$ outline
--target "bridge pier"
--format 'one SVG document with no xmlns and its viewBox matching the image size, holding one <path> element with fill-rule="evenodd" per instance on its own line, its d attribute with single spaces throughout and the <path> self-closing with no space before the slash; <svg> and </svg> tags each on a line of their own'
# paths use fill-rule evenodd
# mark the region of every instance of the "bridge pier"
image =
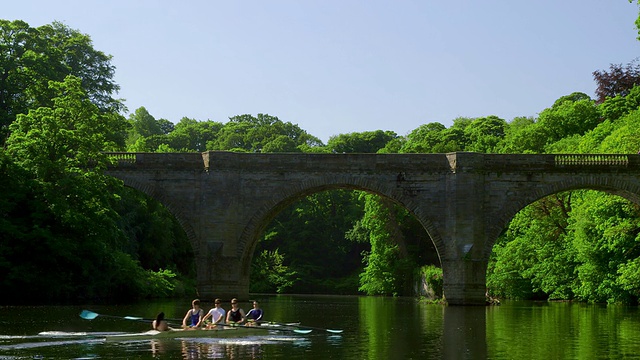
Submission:
<svg viewBox="0 0 640 360">
<path fill-rule="evenodd" d="M 225 282 L 219 281 L 213 284 L 198 284 L 197 289 L 197 293 L 200 300 L 207 302 L 213 302 L 214 299 L 218 298 L 222 299 L 223 302 L 228 301 L 233 298 L 237 298 L 241 301 L 249 301 L 249 288 L 248 284 L 241 284 L 237 282 Z"/>
<path fill-rule="evenodd" d="M 444 296 L 448 304 L 453 305 L 486 305 L 486 272 L 488 261 L 480 260 L 446 260 L 442 259 L 443 277 L 443 286 Z"/>
<path fill-rule="evenodd" d="M 477 170 L 484 168 L 484 154 L 468 153 L 447 154 L 449 161 L 455 172 L 448 176 L 445 185 L 444 218 L 438 230 L 445 240 L 444 253 L 441 259 L 443 274 L 443 287 L 444 295 L 448 303 L 452 305 L 485 305 L 487 257 L 483 252 L 486 239 L 486 217 L 487 180 L 485 172 Z"/>
<path fill-rule="evenodd" d="M 241 301 L 245 301 L 249 300 L 249 274 L 243 274 L 239 265 L 242 261 L 238 258 L 233 256 L 224 256 L 221 251 L 217 251 L 211 252 L 208 248 L 202 250 L 200 254 L 196 259 L 198 272 L 196 289 L 197 295 L 201 300 L 208 301 L 212 301 L 217 298 L 227 301 L 233 298 L 237 298 Z"/>
</svg>

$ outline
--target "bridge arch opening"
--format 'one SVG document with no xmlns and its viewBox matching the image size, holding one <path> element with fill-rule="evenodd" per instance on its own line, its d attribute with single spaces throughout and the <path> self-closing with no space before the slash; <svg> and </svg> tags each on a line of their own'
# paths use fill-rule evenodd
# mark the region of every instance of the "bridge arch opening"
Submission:
<svg viewBox="0 0 640 360">
<path fill-rule="evenodd" d="M 184 225 L 166 203 L 146 193 L 143 188 L 136 188 L 135 184 L 125 184 L 120 193 L 121 200 L 116 209 L 121 219 L 119 225 L 127 240 L 122 245 L 124 251 L 132 256 L 133 260 L 139 262 L 144 269 L 158 272 L 170 270 L 176 276 L 174 284 L 178 286 L 173 294 L 166 294 L 166 296 L 191 296 L 195 293 L 197 269 L 194 254 L 194 244 L 189 237 Z"/>
<path fill-rule="evenodd" d="M 358 294 L 362 283 L 360 278 L 368 264 L 362 259 L 372 253 L 372 246 L 369 237 L 374 226 L 385 226 L 390 239 L 378 239 L 379 243 L 394 248 L 385 255 L 379 252 L 372 255 L 371 261 L 380 261 L 380 256 L 393 256 L 385 261 L 392 261 L 398 272 L 395 285 L 399 288 L 393 292 L 399 295 L 411 295 L 420 290 L 413 276 L 417 267 L 429 264 L 441 267 L 439 253 L 424 224 L 424 219 L 420 219 L 399 201 L 362 187 L 342 184 L 331 184 L 309 188 L 286 196 L 262 213 L 256 230 L 247 244 L 243 262 L 243 271 L 250 279 L 250 292 L 260 292 Z M 384 208 L 385 219 L 375 219 L 377 214 L 371 213 Z"/>
<path fill-rule="evenodd" d="M 640 274 L 640 197 L 632 181 L 614 186 L 582 181 L 578 178 L 574 183 L 549 186 L 546 194 L 519 209 L 505 226 L 503 231 L 492 243 L 492 250 L 486 274 L 488 294 L 500 298 L 551 300 L 572 300 L 601 303 L 618 303 L 637 304 L 640 297 L 640 284 L 637 280 Z"/>
</svg>

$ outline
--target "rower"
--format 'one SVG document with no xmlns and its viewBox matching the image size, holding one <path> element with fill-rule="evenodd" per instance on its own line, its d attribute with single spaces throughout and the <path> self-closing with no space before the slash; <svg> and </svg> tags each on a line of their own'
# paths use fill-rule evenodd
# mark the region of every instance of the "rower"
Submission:
<svg viewBox="0 0 640 360">
<path fill-rule="evenodd" d="M 225 319 L 225 310 L 221 306 L 221 299 L 216 298 L 214 302 L 214 307 L 206 314 L 202 320 L 202 322 L 206 324 L 207 329 L 212 329 L 219 325 L 223 323 Z M 211 323 L 206 323 L 211 316 Z"/>
<path fill-rule="evenodd" d="M 229 324 L 241 324 L 246 321 L 244 310 L 238 307 L 238 301 L 235 297 L 231 301 L 231 309 L 227 312 L 226 323 Z"/>
<path fill-rule="evenodd" d="M 152 325 L 153 329 L 159 331 L 164 331 L 173 330 L 170 326 L 169 328 L 167 321 L 165 320 L 165 316 L 164 312 L 160 312 L 157 316 L 155 320 L 153 320 Z"/>
<path fill-rule="evenodd" d="M 182 324 L 182 328 L 199 328 L 202 324 L 204 315 L 204 311 L 200 306 L 200 299 L 196 299 L 192 301 L 192 309 L 188 310 L 183 320 Z M 189 322 L 189 325 L 186 324 Z"/>
<path fill-rule="evenodd" d="M 259 305 L 257 301 L 253 301 L 253 307 L 246 315 L 247 321 L 247 325 L 253 325 L 262 320 L 263 314 L 263 312 Z"/>
</svg>

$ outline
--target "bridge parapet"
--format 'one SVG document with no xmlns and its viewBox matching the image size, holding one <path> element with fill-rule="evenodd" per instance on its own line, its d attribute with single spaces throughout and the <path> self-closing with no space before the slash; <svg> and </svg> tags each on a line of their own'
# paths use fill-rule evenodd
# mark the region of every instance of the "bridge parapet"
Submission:
<svg viewBox="0 0 640 360">
<path fill-rule="evenodd" d="M 362 154 L 358 153 L 338 154 L 303 153 L 240 153 L 217 151 L 210 151 L 202 154 L 206 168 L 213 170 L 241 170 L 264 171 L 329 172 L 373 172 L 382 170 L 400 172 L 410 170 L 416 170 L 434 172 L 450 172 L 450 167 L 445 154 Z"/>
<path fill-rule="evenodd" d="M 556 166 L 587 166 L 591 167 L 596 166 L 616 166 L 627 167 L 629 164 L 629 157 L 625 154 L 559 154 L 554 156 Z"/>
<path fill-rule="evenodd" d="M 490 171 L 499 173 L 518 172 L 537 172 L 544 173 L 565 172 L 569 169 L 574 172 L 576 171 L 597 172 L 600 170 L 608 172 L 614 169 L 636 169 L 640 167 L 640 156 L 623 154 L 506 154 L 484 154 L 468 153 L 472 156 L 482 156 L 481 168 L 486 171 Z M 464 157 L 461 157 L 461 153 L 455 153 L 458 163 L 464 164 Z"/>
<path fill-rule="evenodd" d="M 362 154 L 356 153 L 340 154 L 292 153 L 242 153 L 222 151 L 210 151 L 201 153 L 137 153 L 115 152 L 105 153 L 116 162 L 114 166 L 121 167 L 175 169 L 207 169 L 232 170 L 243 169 L 276 171 L 280 170 L 313 171 L 372 171 L 384 169 L 391 171 L 405 171 L 416 170 L 434 172 L 464 172 L 487 171 L 507 172 L 511 170 L 522 171 L 547 171 L 552 172 L 570 167 L 578 170 L 581 166 L 591 172 L 598 167 L 605 169 L 612 167 L 624 168 L 631 167 L 640 167 L 640 157 L 624 154 L 534 154 L 530 155 L 516 154 L 487 154 L 464 152 L 445 154 Z"/>
<path fill-rule="evenodd" d="M 203 156 L 201 153 L 138 153 L 116 152 L 104 153 L 115 162 L 113 167 L 119 168 L 152 169 L 204 169 Z"/>
</svg>

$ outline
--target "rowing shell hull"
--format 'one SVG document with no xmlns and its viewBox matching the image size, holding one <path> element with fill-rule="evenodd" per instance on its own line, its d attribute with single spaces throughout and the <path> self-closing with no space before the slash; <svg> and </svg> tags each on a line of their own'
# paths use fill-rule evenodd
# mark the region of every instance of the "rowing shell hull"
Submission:
<svg viewBox="0 0 640 360">
<path fill-rule="evenodd" d="M 141 333 L 111 335 L 106 337 L 106 341 L 122 341 L 137 340 L 158 339 L 181 338 L 228 338 L 252 336 L 268 334 L 269 329 L 258 327 L 254 328 L 246 327 L 225 327 L 221 329 L 204 330 L 206 329 L 190 330 L 177 329 L 166 331 L 151 330 Z"/>
</svg>

